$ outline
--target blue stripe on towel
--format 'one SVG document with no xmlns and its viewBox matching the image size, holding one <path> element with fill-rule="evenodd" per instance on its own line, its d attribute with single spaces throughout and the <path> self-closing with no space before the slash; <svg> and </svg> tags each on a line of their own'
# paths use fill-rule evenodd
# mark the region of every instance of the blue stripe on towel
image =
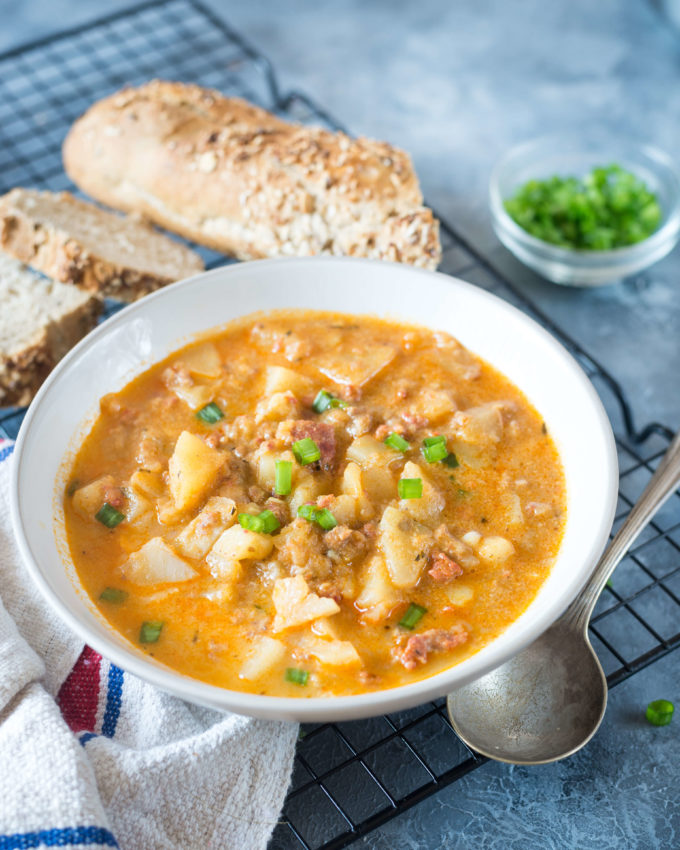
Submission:
<svg viewBox="0 0 680 850">
<path fill-rule="evenodd" d="M 120 712 L 122 701 L 123 671 L 114 665 L 110 664 L 108 676 L 108 688 L 105 712 L 102 727 L 102 734 L 110 738 L 114 736 Z"/>
<path fill-rule="evenodd" d="M 95 733 L 91 732 L 86 732 L 79 737 L 79 743 L 84 747 L 87 742 L 93 738 L 99 737 Z"/>
<path fill-rule="evenodd" d="M 78 845 L 96 845 L 116 848 L 119 846 L 111 832 L 104 828 L 92 826 L 83 826 L 58 829 L 52 829 L 26 833 L 19 833 L 8 835 L 0 835 L 0 850 L 27 850 L 41 846 L 52 847 L 62 847 Z"/>
<path fill-rule="evenodd" d="M 0 463 L 11 455 L 14 449 L 14 442 L 8 445 L 0 446 Z"/>
</svg>

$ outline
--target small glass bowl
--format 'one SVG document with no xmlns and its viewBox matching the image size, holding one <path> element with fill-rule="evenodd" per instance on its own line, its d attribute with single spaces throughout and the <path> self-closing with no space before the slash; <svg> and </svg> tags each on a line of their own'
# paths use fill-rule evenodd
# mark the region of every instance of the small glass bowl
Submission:
<svg viewBox="0 0 680 850">
<path fill-rule="evenodd" d="M 639 271 L 658 261 L 671 251 L 680 237 L 680 174 L 670 156 L 651 146 L 636 144 L 598 135 L 544 137 L 515 147 L 496 164 L 490 179 L 490 205 L 494 229 L 501 242 L 522 262 L 553 282 L 578 286 L 596 286 L 613 282 Z M 545 179 L 554 175 L 583 177 L 595 167 L 609 165 L 615 163 L 641 178 L 658 199 L 662 212 L 662 220 L 657 230 L 645 240 L 629 246 L 609 250 L 589 251 L 563 248 L 534 237 L 517 224 L 506 212 L 503 203 L 530 179 Z"/>
</svg>

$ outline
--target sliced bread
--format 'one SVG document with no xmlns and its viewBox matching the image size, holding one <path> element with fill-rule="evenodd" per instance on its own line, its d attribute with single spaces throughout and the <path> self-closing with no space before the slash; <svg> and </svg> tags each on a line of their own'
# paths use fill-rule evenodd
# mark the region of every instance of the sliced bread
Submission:
<svg viewBox="0 0 680 850">
<path fill-rule="evenodd" d="M 0 365 L 0 406 L 28 404 L 43 381 L 61 357 L 95 325 L 102 305 L 100 299 L 71 286 L 41 277 L 15 260 L 0 252 Z"/>
<path fill-rule="evenodd" d="M 56 280 L 77 285 L 84 289 L 124 301 L 131 301 L 169 283 L 197 273 L 204 268 L 203 260 L 194 252 L 157 231 L 147 222 L 137 217 L 123 217 L 76 198 L 67 192 L 55 193 L 22 188 L 16 188 L 0 198 L 0 246 L 4 251 Z"/>
</svg>

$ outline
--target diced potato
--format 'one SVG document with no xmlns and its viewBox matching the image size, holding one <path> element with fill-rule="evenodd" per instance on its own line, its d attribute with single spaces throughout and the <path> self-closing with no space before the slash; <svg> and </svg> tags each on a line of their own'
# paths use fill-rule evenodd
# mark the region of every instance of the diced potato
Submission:
<svg viewBox="0 0 680 850">
<path fill-rule="evenodd" d="M 276 611 L 276 615 L 272 625 L 272 631 L 276 633 L 339 612 L 339 606 L 333 599 L 319 596 L 311 591 L 304 578 L 300 575 L 292 577 L 282 578 L 275 581 L 272 597 Z"/>
<path fill-rule="evenodd" d="M 308 503 L 314 503 L 316 499 L 321 493 L 322 487 L 322 483 L 314 477 L 311 473 L 299 469 L 295 471 L 297 483 L 292 492 L 289 503 L 291 515 L 295 516 L 299 507 Z"/>
<path fill-rule="evenodd" d="M 332 503 L 329 508 L 339 525 L 345 525 L 352 526 L 357 520 L 357 507 L 358 509 L 357 499 L 347 495 L 342 494 L 334 498 Z"/>
<path fill-rule="evenodd" d="M 355 601 L 355 606 L 362 611 L 363 618 L 369 622 L 377 622 L 388 617 L 393 608 L 404 600 L 402 595 L 390 581 L 384 558 L 378 554 L 370 559 L 363 571 L 363 586 L 361 592 Z"/>
<path fill-rule="evenodd" d="M 507 524 L 513 526 L 524 525 L 524 515 L 522 509 L 520 498 L 517 494 L 508 494 L 503 500 Z"/>
<path fill-rule="evenodd" d="M 402 457 L 401 453 L 397 452 L 368 434 L 364 434 L 353 441 L 347 449 L 347 458 L 351 461 L 353 461 L 363 468 L 371 466 L 386 466 Z"/>
<path fill-rule="evenodd" d="M 264 393 L 267 397 L 278 393 L 290 392 L 299 398 L 314 393 L 314 384 L 309 378 L 296 371 L 280 366 L 266 366 L 265 388 Z"/>
<path fill-rule="evenodd" d="M 165 491 L 165 485 L 161 472 L 144 469 L 139 469 L 133 473 L 130 479 L 130 485 L 138 491 L 153 500 L 157 499 L 163 495 Z"/>
<path fill-rule="evenodd" d="M 213 386 L 201 385 L 194 385 L 190 386 L 173 386 L 172 391 L 193 410 L 197 411 L 213 400 L 215 395 L 215 389 Z"/>
<path fill-rule="evenodd" d="M 387 502 L 397 497 L 397 482 L 396 475 L 383 467 L 370 467 L 362 471 L 362 481 L 368 498 L 375 502 Z"/>
<path fill-rule="evenodd" d="M 454 434 L 450 444 L 459 461 L 465 465 L 475 468 L 483 467 L 489 464 L 493 456 L 493 452 L 502 435 L 503 425 L 502 410 L 504 405 L 499 402 L 493 402 L 456 412 L 452 421 L 454 429 Z"/>
<path fill-rule="evenodd" d="M 224 453 L 210 447 L 196 435 L 184 430 L 177 440 L 173 454 L 169 461 L 169 487 L 177 510 L 187 510 L 197 505 L 208 493 L 215 483 L 218 474 L 226 459 Z"/>
<path fill-rule="evenodd" d="M 445 585 L 444 589 L 449 603 L 457 607 L 463 607 L 469 604 L 474 599 L 474 590 L 468 585 L 463 584 L 456 581 Z"/>
<path fill-rule="evenodd" d="M 279 421 L 289 419 L 296 419 L 300 416 L 301 408 L 300 404 L 294 394 L 290 392 L 277 392 L 272 395 L 264 398 L 256 405 L 255 420 L 258 424 L 265 421 Z"/>
<path fill-rule="evenodd" d="M 323 664 L 331 666 L 358 666 L 362 664 L 361 657 L 352 643 L 345 640 L 328 640 L 306 636 L 300 640 L 301 647 L 307 652 L 315 657 Z"/>
<path fill-rule="evenodd" d="M 481 534 L 476 531 L 472 530 L 463 535 L 462 539 L 466 544 L 474 549 L 478 546 L 482 538 Z"/>
<path fill-rule="evenodd" d="M 287 653 L 287 649 L 281 641 L 262 635 L 255 639 L 246 659 L 240 670 L 239 677 L 251 681 L 259 679 L 284 659 Z"/>
<path fill-rule="evenodd" d="M 206 557 L 206 562 L 210 568 L 211 575 L 221 583 L 214 596 L 221 601 L 232 597 L 235 589 L 236 584 L 242 573 L 242 566 L 240 561 L 231 559 L 223 556 L 211 550 Z"/>
<path fill-rule="evenodd" d="M 342 492 L 347 495 L 357 498 L 361 497 L 365 495 L 362 483 L 361 468 L 355 463 L 349 462 L 346 467 L 343 475 L 342 486 Z"/>
<path fill-rule="evenodd" d="M 322 373 L 338 384 L 351 385 L 361 387 L 378 374 L 393 360 L 396 354 L 396 348 L 391 345 L 377 343 L 372 345 L 362 344 L 361 348 L 348 350 L 343 346 L 335 350 L 328 348 L 319 358 L 318 367 Z"/>
<path fill-rule="evenodd" d="M 500 536 L 484 537 L 477 550 L 478 554 L 483 560 L 496 565 L 500 565 L 509 559 L 515 552 L 513 544 L 505 538 Z"/>
<path fill-rule="evenodd" d="M 233 500 L 225 497 L 216 496 L 209 499 L 205 506 L 195 518 L 185 526 L 174 542 L 174 546 L 181 555 L 194 559 L 199 559 L 204 557 L 223 531 L 236 521 L 236 506 Z"/>
<path fill-rule="evenodd" d="M 134 486 L 124 488 L 127 502 L 125 509 L 125 515 L 128 522 L 133 523 L 138 519 L 151 511 L 152 505 L 150 501 L 139 491 Z"/>
<path fill-rule="evenodd" d="M 273 540 L 271 535 L 258 533 L 244 528 L 239 525 L 233 525 L 220 535 L 209 554 L 230 561 L 239 561 L 249 559 L 259 560 L 267 557 L 273 549 Z"/>
<path fill-rule="evenodd" d="M 424 416 L 433 424 L 438 422 L 445 418 L 450 416 L 458 409 L 452 394 L 449 390 L 444 390 L 426 389 L 419 394 L 417 410 L 416 412 Z"/>
<path fill-rule="evenodd" d="M 84 519 L 94 519 L 95 515 L 105 502 L 105 493 L 107 489 L 115 486 L 115 479 L 110 475 L 106 475 L 81 488 L 77 489 L 73 495 L 72 503 L 75 511 Z"/>
<path fill-rule="evenodd" d="M 339 640 L 341 639 L 336 625 L 333 620 L 326 617 L 323 617 L 313 622 L 311 628 L 313 633 L 321 637 Z"/>
<path fill-rule="evenodd" d="M 422 482 L 422 496 L 417 499 L 402 499 L 399 504 L 400 509 L 409 513 L 412 517 L 420 522 L 436 522 L 445 506 L 445 499 L 443 495 L 436 487 L 432 485 L 420 466 L 410 461 L 405 464 L 401 477 L 407 479 L 420 478 Z"/>
<path fill-rule="evenodd" d="M 392 506 L 388 506 L 383 513 L 379 526 L 378 544 L 384 557 L 391 580 L 395 587 L 402 588 L 411 587 L 416 584 L 427 561 L 428 555 L 433 543 L 433 536 L 430 530 L 416 521 L 405 512 Z"/>
<path fill-rule="evenodd" d="M 221 374 L 221 360 L 216 346 L 211 342 L 205 342 L 194 347 L 189 350 L 182 353 L 181 358 L 181 362 L 189 371 L 192 375 L 204 378 L 218 378 Z"/>
<path fill-rule="evenodd" d="M 199 574 L 183 560 L 175 554 L 162 538 L 156 537 L 147 542 L 122 565 L 121 570 L 124 576 L 133 583 L 141 585 L 147 585 L 170 582 L 183 582 L 194 578 Z"/>
<path fill-rule="evenodd" d="M 288 461 L 292 463 L 292 481 L 296 481 L 297 466 L 293 455 L 291 451 L 279 452 L 273 452 L 261 449 L 254 453 L 252 459 L 257 471 L 258 484 L 264 489 L 269 492 L 274 492 L 276 475 L 276 461 Z"/>
</svg>

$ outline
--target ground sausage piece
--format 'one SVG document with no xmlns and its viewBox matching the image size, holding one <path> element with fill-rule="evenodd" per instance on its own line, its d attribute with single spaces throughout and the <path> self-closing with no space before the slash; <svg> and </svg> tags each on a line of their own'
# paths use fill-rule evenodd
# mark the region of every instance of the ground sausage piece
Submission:
<svg viewBox="0 0 680 850">
<path fill-rule="evenodd" d="M 460 625 L 451 629 L 432 629 L 410 637 L 404 650 L 396 653 L 398 659 L 407 670 L 413 670 L 420 664 L 425 664 L 428 660 L 428 654 L 432 652 L 444 652 L 452 649 L 466 642 L 468 637 L 467 631 Z"/>
<path fill-rule="evenodd" d="M 270 510 L 281 524 L 284 525 L 288 523 L 290 519 L 290 513 L 289 508 L 286 502 L 280 499 L 269 497 L 264 504 L 264 508 Z"/>
<path fill-rule="evenodd" d="M 442 584 L 447 583 L 463 574 L 463 569 L 459 564 L 450 558 L 444 553 L 439 550 L 435 550 L 432 554 L 432 567 L 427 571 L 435 583 Z"/>
<path fill-rule="evenodd" d="M 123 507 L 125 503 L 125 495 L 122 489 L 116 486 L 107 486 L 104 491 L 104 501 L 112 507 L 117 509 Z"/>
<path fill-rule="evenodd" d="M 327 552 L 331 550 L 339 555 L 345 562 L 350 562 L 364 553 L 368 547 L 368 541 L 364 534 L 358 531 L 352 530 L 347 526 L 339 525 L 324 534 L 323 543 Z"/>
<path fill-rule="evenodd" d="M 316 422 L 309 420 L 287 420 L 279 424 L 276 437 L 281 440 L 295 442 L 309 437 L 318 445 L 321 455 L 319 463 L 323 470 L 332 471 L 335 465 L 337 444 L 335 430 L 331 424 Z"/>
<path fill-rule="evenodd" d="M 470 546 L 460 540 L 450 533 L 446 525 L 442 523 L 435 531 L 434 535 L 437 542 L 445 554 L 466 568 L 473 568 L 479 564 L 479 560 Z"/>
</svg>

